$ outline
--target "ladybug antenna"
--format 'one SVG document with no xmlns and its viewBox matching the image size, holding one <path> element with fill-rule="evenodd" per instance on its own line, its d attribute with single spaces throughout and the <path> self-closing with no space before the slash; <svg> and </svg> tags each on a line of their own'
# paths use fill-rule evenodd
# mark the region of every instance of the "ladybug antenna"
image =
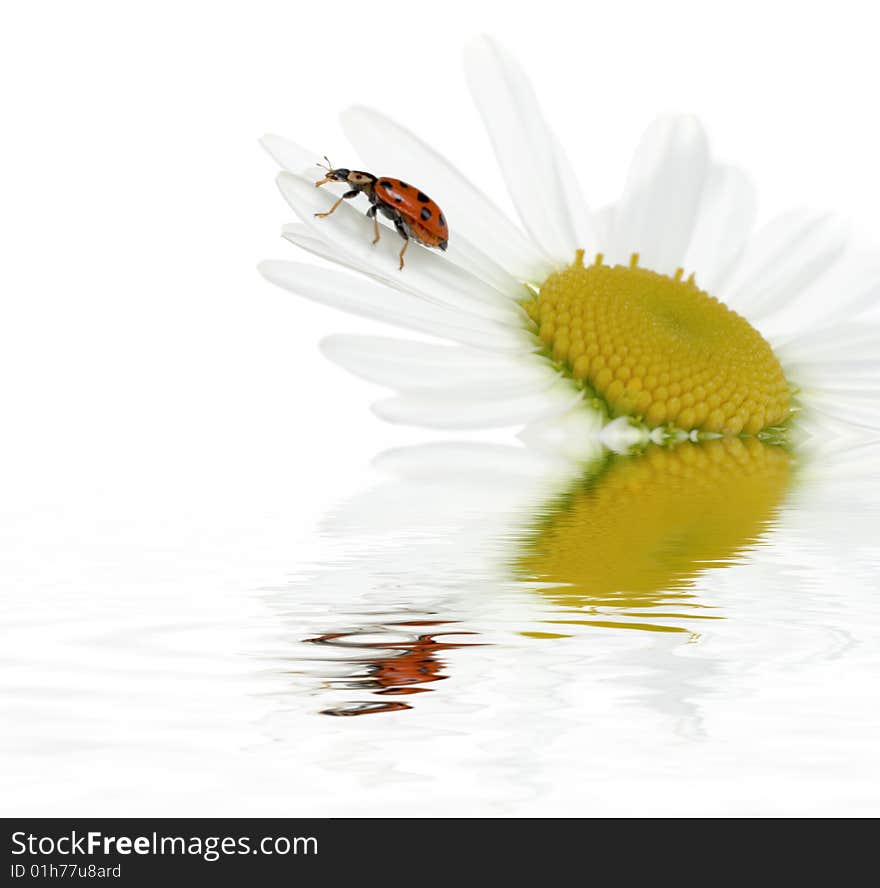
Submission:
<svg viewBox="0 0 880 888">
<path fill-rule="evenodd" d="M 332 164 L 330 163 L 329 159 L 325 154 L 324 159 L 327 164 L 326 168 L 322 163 L 318 162 L 317 166 L 327 169 L 328 175 L 318 181 L 315 182 L 315 188 L 332 181 L 329 174 L 333 172 Z"/>
</svg>

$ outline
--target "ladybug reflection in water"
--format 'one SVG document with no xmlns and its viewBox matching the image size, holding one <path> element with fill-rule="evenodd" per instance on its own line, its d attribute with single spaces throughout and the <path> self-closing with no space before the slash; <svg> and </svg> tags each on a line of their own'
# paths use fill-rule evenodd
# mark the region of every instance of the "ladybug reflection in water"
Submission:
<svg viewBox="0 0 880 888">
<path fill-rule="evenodd" d="M 335 632 L 308 639 L 311 643 L 366 650 L 396 651 L 391 655 L 352 660 L 351 664 L 359 667 L 341 686 L 371 688 L 376 695 L 397 696 L 418 694 L 431 690 L 420 686 L 448 678 L 442 671 L 445 664 L 437 655 L 442 651 L 472 646 L 467 644 L 438 641 L 440 635 L 473 635 L 465 630 L 447 633 L 419 634 L 414 640 L 356 642 L 357 632 Z M 337 716 L 352 716 L 408 710 L 413 707 L 401 701 L 353 702 L 322 710 L 322 714 Z M 408 621 L 391 624 L 396 627 L 442 626 L 449 621 Z M 365 677 L 360 669 L 365 666 L 369 669 Z"/>
<path fill-rule="evenodd" d="M 377 212 L 391 220 L 404 242 L 400 255 L 400 269 L 404 269 L 404 256 L 411 238 L 424 246 L 446 250 L 448 245 L 448 228 L 445 217 L 439 206 L 420 190 L 398 179 L 379 177 L 367 172 L 332 167 L 327 157 L 327 175 L 315 183 L 316 188 L 330 182 L 343 182 L 351 187 L 332 206 L 328 212 L 314 214 L 319 218 L 330 216 L 344 200 L 353 198 L 363 192 L 372 204 L 365 214 L 373 220 L 375 233 L 374 244 L 380 240 L 380 230 L 377 217 Z"/>
</svg>

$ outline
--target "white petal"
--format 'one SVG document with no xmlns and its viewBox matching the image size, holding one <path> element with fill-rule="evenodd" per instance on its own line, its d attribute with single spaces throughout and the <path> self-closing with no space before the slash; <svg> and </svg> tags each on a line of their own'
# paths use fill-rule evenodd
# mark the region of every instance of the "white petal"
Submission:
<svg viewBox="0 0 880 888">
<path fill-rule="evenodd" d="M 464 344 L 496 351 L 531 351 L 534 347 L 534 339 L 527 332 L 478 318 L 463 316 L 453 310 L 418 300 L 409 295 L 368 280 L 307 264 L 277 261 L 260 263 L 259 270 L 270 281 L 304 297 L 356 315 L 392 324 Z"/>
<path fill-rule="evenodd" d="M 794 339 L 775 349 L 787 378 L 804 391 L 809 401 L 809 393 L 818 393 L 832 399 L 854 393 L 872 392 L 880 399 L 880 326 L 874 322 L 831 327 Z"/>
<path fill-rule="evenodd" d="M 470 246 L 459 241 L 455 246 L 450 248 L 446 255 L 452 263 L 481 281 L 489 287 L 503 293 L 527 295 L 522 285 L 484 255 Z M 347 254 L 336 245 L 328 243 L 324 237 L 319 237 L 317 229 L 302 223 L 288 223 L 282 227 L 282 236 L 290 242 L 326 259 L 369 275 L 384 282 L 389 280 L 396 285 L 398 280 L 386 271 L 377 275 L 370 266 L 358 261 Z M 512 311 L 504 299 L 500 303 L 506 310 L 505 314 L 522 317 L 522 313 L 517 310 Z M 469 282 L 469 286 L 474 286 L 473 282 Z"/>
<path fill-rule="evenodd" d="M 587 204 L 576 172 L 558 139 L 554 136 L 556 165 L 559 177 L 563 184 L 563 198 L 566 203 L 574 235 L 575 246 L 579 249 L 583 249 L 587 256 L 593 256 L 602 249 L 599 229 L 593 212 Z M 568 255 L 561 257 L 564 264 L 570 263 L 573 257 Z"/>
<path fill-rule="evenodd" d="M 511 195 L 524 226 L 534 240 L 554 259 L 561 264 L 570 262 L 577 247 L 583 246 L 590 252 L 594 252 L 595 238 L 590 232 L 588 244 L 580 244 L 570 208 L 572 202 L 581 225 L 587 217 L 576 183 L 563 177 L 572 170 L 555 138 L 547 125 L 532 87 L 521 68 L 506 51 L 488 37 L 481 37 L 469 44 L 465 51 L 465 71 L 469 86 L 482 116 Z"/>
<path fill-rule="evenodd" d="M 787 376 L 799 389 L 798 398 L 805 406 L 847 423 L 874 429 L 880 429 L 880 336 L 880 325 L 873 323 L 853 324 L 825 328 L 793 339 L 775 349 Z"/>
<path fill-rule="evenodd" d="M 733 309 L 757 320 L 770 316 L 796 297 L 809 284 L 825 272 L 842 253 L 846 242 L 846 230 L 839 220 L 831 216 L 802 211 L 792 211 L 774 219 L 757 232 L 747 246 L 735 269 L 715 294 Z"/>
<path fill-rule="evenodd" d="M 296 213 L 317 235 L 342 252 L 345 263 L 375 277 L 392 287 L 441 304 L 454 307 L 469 315 L 488 317 L 522 326 L 524 317 L 522 308 L 506 294 L 500 293 L 437 254 L 417 245 L 406 252 L 406 268 L 399 270 L 398 257 L 402 242 L 396 232 L 384 225 L 380 226 L 381 240 L 373 245 L 374 231 L 373 222 L 347 202 L 340 205 L 330 218 L 318 219 L 315 212 L 327 212 L 338 196 L 322 188 L 316 188 L 298 177 L 285 172 L 278 175 L 278 187 Z"/>
<path fill-rule="evenodd" d="M 302 223 L 289 223 L 282 226 L 282 236 L 288 241 L 330 261 L 345 265 L 345 254 L 317 235 L 311 227 Z"/>
<path fill-rule="evenodd" d="M 381 383 L 397 391 L 400 395 L 413 401 L 430 400 L 445 403 L 466 401 L 470 403 L 480 401 L 484 403 L 504 402 L 531 396 L 543 395 L 562 379 L 559 373 L 530 374 L 512 374 L 510 378 L 489 374 L 482 375 L 461 373 L 450 377 L 446 386 L 423 370 L 420 379 L 425 385 L 417 385 L 415 381 L 407 385 L 398 385 L 399 380 L 388 381 Z"/>
<path fill-rule="evenodd" d="M 631 452 L 634 447 L 647 445 L 649 438 L 649 432 L 645 427 L 637 424 L 630 418 L 622 416 L 615 419 L 606 424 L 602 429 L 599 436 L 602 443 L 610 450 L 619 454 L 626 454 Z"/>
<path fill-rule="evenodd" d="M 797 292 L 789 301 L 760 321 L 762 332 L 786 341 L 817 330 L 822 331 L 822 339 L 827 338 L 827 330 L 847 325 L 856 319 L 877 320 L 871 314 L 872 307 L 880 306 L 880 256 L 846 252 L 839 260 Z M 762 314 L 758 309 L 754 314 L 759 318 Z"/>
<path fill-rule="evenodd" d="M 510 479 L 520 477 L 546 479 L 548 474 L 570 469 L 570 462 L 552 458 L 524 447 L 463 441 L 430 443 L 390 449 L 382 452 L 372 462 L 373 467 L 382 472 L 401 478 L 435 481 L 439 478 L 448 477 L 457 481 L 470 480 L 477 484 L 485 483 L 488 477 L 497 476 L 509 483 Z"/>
<path fill-rule="evenodd" d="M 483 429 L 515 426 L 566 411 L 582 396 L 568 381 L 562 381 L 553 388 L 542 393 L 505 398 L 472 397 L 466 389 L 456 394 L 448 393 L 441 397 L 427 395 L 394 397 L 374 403 L 373 410 L 378 417 L 391 422 L 437 429 Z"/>
<path fill-rule="evenodd" d="M 735 167 L 715 165 L 710 168 L 702 195 L 693 233 L 683 264 L 686 273 L 695 273 L 697 284 L 708 292 L 713 293 L 742 251 L 754 225 L 757 211 L 757 197 L 753 183 L 744 172 Z"/>
<path fill-rule="evenodd" d="M 449 221 L 450 231 L 450 251 L 459 237 L 480 249 L 496 263 L 520 280 L 543 280 L 552 269 L 552 263 L 478 188 L 436 152 L 410 132 L 378 112 L 358 106 L 344 112 L 341 119 L 345 133 L 367 165 L 373 167 L 379 174 L 394 175 L 415 184 L 438 201 Z"/>
<path fill-rule="evenodd" d="M 400 287 L 397 279 L 387 273 L 377 273 L 370 267 L 350 256 L 336 245 L 329 243 L 318 235 L 312 227 L 301 223 L 290 223 L 282 226 L 282 234 L 285 239 L 297 246 L 334 263 L 366 275 L 386 286 L 393 286 L 408 293 L 413 293 L 410 289 Z M 506 301 L 492 311 L 482 307 L 475 311 L 473 303 L 468 303 L 464 317 L 474 314 L 479 317 L 487 317 L 517 328 L 529 323 L 527 316 L 519 307 L 507 305 Z M 455 298 L 450 299 L 448 293 L 444 292 L 443 305 L 460 305 L 461 301 Z"/>
<path fill-rule="evenodd" d="M 784 365 L 795 364 L 807 365 L 823 361 L 880 361 L 880 325 L 873 323 L 852 323 L 824 326 L 774 344 L 774 350 Z"/>
<path fill-rule="evenodd" d="M 784 363 L 785 376 L 798 385 L 809 387 L 820 385 L 829 390 L 843 390 L 848 391 L 864 389 L 873 389 L 878 387 L 878 362 L 876 357 L 868 359 L 817 360 L 801 363 Z M 880 340 L 874 340 L 874 352 L 876 356 L 880 344 Z"/>
<path fill-rule="evenodd" d="M 470 349 L 382 337 L 337 335 L 325 338 L 321 344 L 321 350 L 327 358 L 349 371 L 370 381 L 403 391 L 436 390 L 465 387 L 473 394 L 509 395 L 547 390 L 560 376 L 548 361 L 536 355 L 497 355 Z"/>
<path fill-rule="evenodd" d="M 282 237 L 291 243 L 315 255 L 334 263 L 368 276 L 386 286 L 384 278 L 371 273 L 362 263 L 351 257 L 336 244 L 330 243 L 323 238 L 309 225 L 301 223 L 289 223 L 282 226 Z"/>
<path fill-rule="evenodd" d="M 260 144 L 282 168 L 292 173 L 314 181 L 323 177 L 323 171 L 318 164 L 321 159 L 320 155 L 282 137 L 272 134 L 268 134 L 261 137 Z"/>
<path fill-rule="evenodd" d="M 616 205 L 608 205 L 593 212 L 592 217 L 593 225 L 596 233 L 597 243 L 595 253 L 601 252 L 609 256 L 612 246 L 614 233 L 615 215 Z M 587 255 L 587 260 L 594 257 Z"/>
<path fill-rule="evenodd" d="M 862 288 L 855 291 L 857 294 L 849 308 L 851 315 L 861 315 L 876 320 L 880 319 L 880 273 L 873 281 L 865 275 L 862 280 Z"/>
<path fill-rule="evenodd" d="M 626 264 L 632 253 L 640 253 L 640 265 L 669 275 L 683 264 L 699 210 L 709 161 L 708 143 L 700 122 L 694 116 L 664 116 L 653 123 L 642 138 L 632 163 L 623 196 L 615 210 L 614 233 L 609 257 L 612 262 Z"/>
<path fill-rule="evenodd" d="M 461 237 L 457 237 L 449 242 L 446 253 L 448 260 L 499 292 L 512 295 L 515 299 L 521 297 L 523 290 L 523 284 L 507 270 L 503 268 L 485 252 L 477 247 L 472 242 Z"/>
<path fill-rule="evenodd" d="M 852 392 L 833 392 L 805 389 L 802 395 L 805 405 L 826 415 L 849 424 L 880 432 L 880 387 L 876 386 L 871 390 Z"/>
<path fill-rule="evenodd" d="M 606 452 L 600 436 L 607 418 L 604 412 L 581 401 L 574 407 L 555 416 L 531 423 L 518 433 L 518 437 L 532 449 L 570 459 L 582 465 L 596 463 Z"/>
</svg>

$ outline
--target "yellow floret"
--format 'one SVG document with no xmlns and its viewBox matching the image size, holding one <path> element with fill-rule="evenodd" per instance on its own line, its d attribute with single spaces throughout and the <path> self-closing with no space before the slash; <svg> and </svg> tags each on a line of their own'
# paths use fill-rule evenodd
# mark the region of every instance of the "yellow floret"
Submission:
<svg viewBox="0 0 880 888">
<path fill-rule="evenodd" d="M 538 328 L 538 336 L 553 358 L 606 402 L 613 416 L 635 416 L 651 427 L 669 424 L 684 430 L 750 435 L 785 421 L 790 411 L 790 393 L 781 366 L 767 343 L 747 321 L 678 273 L 672 278 L 637 266 L 637 255 L 629 266 L 605 266 L 600 255 L 591 266 L 584 266 L 581 251 L 573 265 L 550 276 L 524 308 Z"/>
</svg>

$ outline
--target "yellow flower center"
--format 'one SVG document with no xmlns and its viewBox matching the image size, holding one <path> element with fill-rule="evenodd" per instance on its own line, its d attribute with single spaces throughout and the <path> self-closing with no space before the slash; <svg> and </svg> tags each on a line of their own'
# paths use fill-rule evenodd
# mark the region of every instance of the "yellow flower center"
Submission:
<svg viewBox="0 0 880 888">
<path fill-rule="evenodd" d="M 701 608 L 688 589 L 693 579 L 708 568 L 727 566 L 768 528 L 784 496 L 791 476 L 791 458 L 784 448 L 763 443 L 755 438 L 727 438 L 698 443 L 684 442 L 673 448 L 652 447 L 637 457 L 613 457 L 596 477 L 579 480 L 568 494 L 559 499 L 527 540 L 516 569 L 545 586 L 541 591 L 558 606 L 579 612 L 578 618 L 554 620 L 549 622 L 628 627 L 661 631 L 685 631 L 681 625 L 631 621 L 652 615 L 667 619 L 684 614 L 670 612 L 670 607 Z M 600 609 L 605 619 L 584 618 L 583 609 Z M 625 622 L 609 622 L 607 608 Z"/>
<path fill-rule="evenodd" d="M 568 373 L 602 398 L 613 416 L 634 416 L 652 427 L 668 424 L 681 429 L 737 435 L 741 433 L 753 434 L 784 421 L 790 413 L 790 390 L 781 368 L 769 345 L 746 320 L 700 289 L 691 277 L 685 281 L 680 269 L 673 278 L 639 267 L 636 253 L 629 267 L 604 265 L 600 254 L 591 266 L 583 265 L 583 250 L 571 266 L 550 276 L 541 286 L 538 294 L 524 305 L 549 353 Z"/>
</svg>

